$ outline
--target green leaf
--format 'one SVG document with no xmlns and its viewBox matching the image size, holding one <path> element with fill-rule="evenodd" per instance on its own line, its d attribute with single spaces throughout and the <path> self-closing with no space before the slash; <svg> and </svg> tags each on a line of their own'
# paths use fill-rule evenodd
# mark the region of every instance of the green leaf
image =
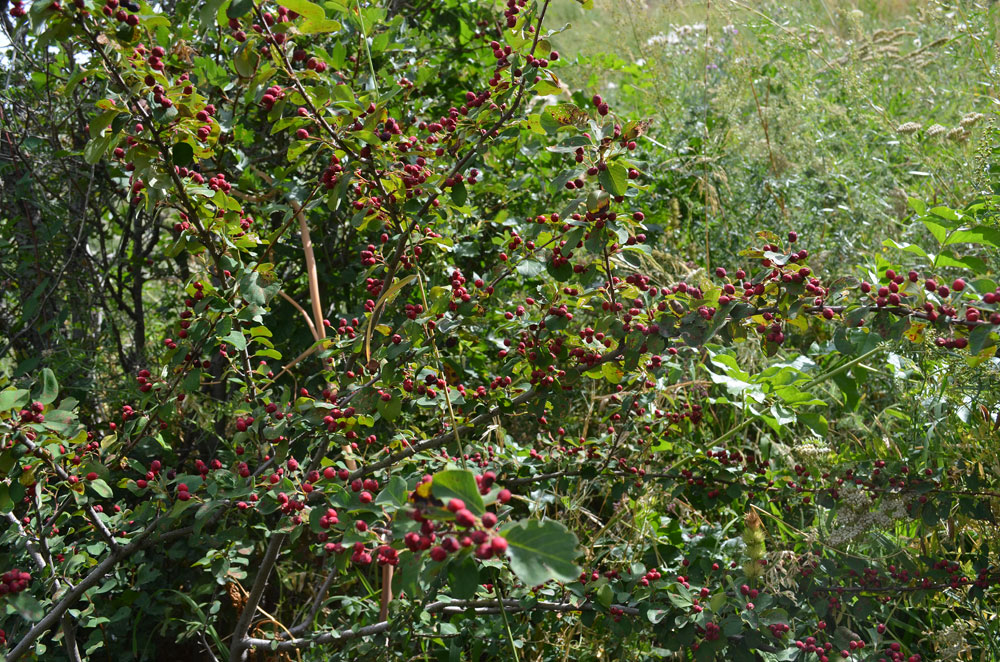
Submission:
<svg viewBox="0 0 1000 662">
<path fill-rule="evenodd" d="M 563 282 L 569 280 L 573 275 L 573 265 L 568 262 L 557 267 L 551 262 L 547 262 L 545 266 L 547 273 L 552 276 L 552 278 L 559 282 Z"/>
<path fill-rule="evenodd" d="M 181 383 L 181 387 L 184 392 L 193 392 L 200 387 L 201 379 L 201 370 L 197 369 L 194 369 L 189 372 Z"/>
<path fill-rule="evenodd" d="M 227 8 L 226 13 L 227 18 L 239 18 L 248 13 L 253 7 L 253 0 L 233 0 Z"/>
<path fill-rule="evenodd" d="M 304 18 L 312 20 L 321 19 L 325 18 L 325 12 L 322 7 L 308 0 L 291 0 L 287 1 L 283 0 L 282 4 L 288 9 L 297 13 Z"/>
<path fill-rule="evenodd" d="M 186 166 L 193 161 L 194 153 L 193 147 L 188 142 L 182 142 L 174 144 L 172 151 L 172 157 L 174 165 L 182 167 Z"/>
<path fill-rule="evenodd" d="M 230 344 L 239 351 L 244 351 L 246 348 L 246 339 L 242 332 L 233 329 L 229 334 L 222 338 L 220 338 L 221 341 Z"/>
<path fill-rule="evenodd" d="M 402 289 L 416 278 L 417 274 L 411 274 L 393 283 L 381 296 L 377 302 L 374 310 L 378 311 L 384 306 L 388 305 L 399 293 Z M 371 354 L 370 346 L 373 329 L 371 324 L 374 320 L 374 314 L 369 319 L 364 338 L 365 358 L 369 361 Z"/>
<path fill-rule="evenodd" d="M 96 139 L 100 137 L 104 131 L 121 112 L 117 108 L 113 108 L 104 111 L 90 121 L 89 130 L 91 138 Z"/>
<path fill-rule="evenodd" d="M 800 413 L 797 414 L 797 419 L 806 425 L 816 434 L 824 439 L 828 432 L 828 422 L 826 418 L 820 414 L 812 413 Z"/>
<path fill-rule="evenodd" d="M 528 278 L 532 278 L 542 273 L 545 269 L 544 265 L 536 260 L 526 259 L 517 264 L 515 271 L 519 274 Z"/>
<path fill-rule="evenodd" d="M 959 243 L 969 243 L 986 245 L 994 247 L 1000 247 L 1000 230 L 986 226 L 976 226 L 969 230 L 961 230 L 953 232 L 944 243 L 947 245 Z"/>
<path fill-rule="evenodd" d="M 340 23 L 334 20 L 322 18 L 324 19 L 307 19 L 300 24 L 298 29 L 303 34 L 321 34 L 339 31 L 342 27 Z"/>
<path fill-rule="evenodd" d="M 391 505 L 398 508 L 404 506 L 407 501 L 407 485 L 405 480 L 398 476 L 393 476 L 375 499 L 375 504 L 383 506 L 387 505 Z"/>
<path fill-rule="evenodd" d="M 93 165 L 100 161 L 104 155 L 114 137 L 113 135 L 106 135 L 102 137 L 91 139 L 84 148 L 83 155 L 86 163 Z"/>
<path fill-rule="evenodd" d="M 252 48 L 248 48 L 244 45 L 238 49 L 233 59 L 233 64 L 237 74 L 242 78 L 252 78 L 256 72 L 260 57 L 258 53 Z"/>
<path fill-rule="evenodd" d="M 939 244 L 943 244 L 947 236 L 948 228 L 934 221 L 925 218 L 921 220 L 927 228 L 938 242 Z"/>
<path fill-rule="evenodd" d="M 451 197 L 452 201 L 455 205 L 460 207 L 465 205 L 468 197 L 467 189 L 463 181 L 459 181 L 451 188 Z"/>
<path fill-rule="evenodd" d="M 907 199 L 910 207 L 918 216 L 923 216 L 926 212 L 926 205 L 921 199 L 911 197 Z"/>
<path fill-rule="evenodd" d="M 112 488 L 102 479 L 99 478 L 88 483 L 93 491 L 103 498 L 113 498 L 113 493 Z"/>
<path fill-rule="evenodd" d="M 10 497 L 8 484 L 0 483 L 0 512 L 5 514 L 11 512 L 14 506 L 13 500 Z"/>
<path fill-rule="evenodd" d="M 616 196 L 620 196 L 626 194 L 628 183 L 627 170 L 624 166 L 617 162 L 609 163 L 607 169 L 599 172 L 599 180 L 605 190 Z"/>
<path fill-rule="evenodd" d="M 468 599 L 474 597 L 480 585 L 479 566 L 470 556 L 466 556 L 450 564 L 448 568 L 448 582 L 454 597 L 460 599 Z"/>
<path fill-rule="evenodd" d="M 505 529 L 502 533 L 508 542 L 508 554 L 512 570 L 527 586 L 536 586 L 551 580 L 570 582 L 576 580 L 580 573 L 580 568 L 574 561 L 580 552 L 576 536 L 561 523 L 551 520 L 522 520 Z"/>
<path fill-rule="evenodd" d="M 939 206 L 931 209 L 930 213 L 941 218 L 957 223 L 961 221 L 961 218 L 958 212 L 946 206 Z"/>
<path fill-rule="evenodd" d="M 431 488 L 433 496 L 447 502 L 455 498 L 461 499 L 464 503 L 466 508 L 476 516 L 480 516 L 485 513 L 485 506 L 474 477 L 471 472 L 463 470 L 445 470 L 434 474 Z"/>
<path fill-rule="evenodd" d="M 928 254 L 919 246 L 915 244 L 901 244 L 890 238 L 883 240 L 882 245 L 885 246 L 908 252 L 924 257 L 928 257 Z"/>
<path fill-rule="evenodd" d="M 680 594 L 668 593 L 667 596 L 670 602 L 675 606 L 683 610 L 690 609 L 693 604 L 691 595 L 683 591 Z"/>
<path fill-rule="evenodd" d="M 992 329 L 992 325 L 978 325 L 969 335 L 969 352 L 973 355 L 977 354 L 983 349 L 991 335 Z"/>
<path fill-rule="evenodd" d="M 607 381 L 613 384 L 619 384 L 624 374 L 622 370 L 616 365 L 614 363 L 608 362 L 601 365 L 601 373 Z"/>
<path fill-rule="evenodd" d="M 7 389 L 0 393 L 0 412 L 23 408 L 28 403 L 29 397 L 29 391 L 25 389 Z"/>
<path fill-rule="evenodd" d="M 400 414 L 402 406 L 402 399 L 399 397 L 394 397 L 388 401 L 384 401 L 380 398 L 377 403 L 376 408 L 385 420 L 392 421 Z"/>
<path fill-rule="evenodd" d="M 976 256 L 956 257 L 949 251 L 944 251 L 937 256 L 934 266 L 941 267 L 953 267 L 966 268 L 974 271 L 977 273 L 986 273 L 988 269 L 985 262 Z"/>
<path fill-rule="evenodd" d="M 258 272 L 254 271 L 249 271 L 240 278 L 240 288 L 242 296 L 248 303 L 261 305 L 265 305 L 269 299 L 276 294 L 280 288 L 280 283 L 275 283 L 265 286 L 261 284 Z"/>
<path fill-rule="evenodd" d="M 11 607 L 23 618 L 29 622 L 38 622 L 44 615 L 46 610 L 42 604 L 28 591 L 24 591 L 13 596 L 8 597 Z"/>
<path fill-rule="evenodd" d="M 42 404 L 47 405 L 55 401 L 58 396 L 59 390 L 59 386 L 55 376 L 52 370 L 48 368 L 42 368 L 42 392 L 38 399 Z"/>
<path fill-rule="evenodd" d="M 547 129 L 557 129 L 561 127 L 575 125 L 581 125 L 585 123 L 588 118 L 587 113 L 579 108 L 574 103 L 562 103 L 560 104 L 552 105 L 545 108 L 540 119 L 543 127 Z"/>
</svg>

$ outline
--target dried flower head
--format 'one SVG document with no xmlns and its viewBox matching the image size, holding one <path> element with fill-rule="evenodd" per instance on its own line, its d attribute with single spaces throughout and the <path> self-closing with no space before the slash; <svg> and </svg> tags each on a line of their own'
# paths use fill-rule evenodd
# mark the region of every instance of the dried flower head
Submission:
<svg viewBox="0 0 1000 662">
<path fill-rule="evenodd" d="M 927 137 L 931 138 L 943 135 L 949 130 L 945 126 L 938 124 L 934 124 L 927 128 L 926 133 Z"/>
<path fill-rule="evenodd" d="M 985 117 L 984 113 L 970 112 L 963 116 L 959 123 L 962 128 L 968 128 L 973 126 Z"/>
<path fill-rule="evenodd" d="M 946 135 L 947 139 L 956 142 L 965 142 L 970 136 L 970 132 L 963 127 L 959 126 L 952 129 Z"/>
</svg>

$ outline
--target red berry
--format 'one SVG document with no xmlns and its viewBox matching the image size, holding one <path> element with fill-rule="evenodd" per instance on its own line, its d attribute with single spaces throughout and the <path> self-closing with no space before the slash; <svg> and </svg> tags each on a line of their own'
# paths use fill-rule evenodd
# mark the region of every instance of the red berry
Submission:
<svg viewBox="0 0 1000 662">
<path fill-rule="evenodd" d="M 455 517 L 456 523 L 460 526 L 467 528 L 474 526 L 476 522 L 474 515 L 467 509 L 463 508 L 455 512 Z"/>
</svg>

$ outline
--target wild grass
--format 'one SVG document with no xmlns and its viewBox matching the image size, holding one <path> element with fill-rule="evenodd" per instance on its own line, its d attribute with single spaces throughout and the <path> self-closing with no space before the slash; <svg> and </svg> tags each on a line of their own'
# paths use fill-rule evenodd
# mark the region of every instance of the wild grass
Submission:
<svg viewBox="0 0 1000 662">
<path fill-rule="evenodd" d="M 996 8 L 987 2 L 809 0 L 801 2 L 718 0 L 712 2 L 597 0 L 594 10 L 585 12 L 572 0 L 559 0 L 553 7 L 553 25 L 571 22 L 574 28 L 554 40 L 569 63 L 558 71 L 571 87 L 603 94 L 620 113 L 652 119 L 643 166 L 654 184 L 647 217 L 655 228 L 669 235 L 680 256 L 706 266 L 736 260 L 735 254 L 757 230 L 798 230 L 820 265 L 835 269 L 857 263 L 859 256 L 881 252 L 883 238 L 911 234 L 919 242 L 920 230 L 911 231 L 907 198 L 918 197 L 936 204 L 959 204 L 984 186 L 980 156 L 997 92 Z"/>
</svg>

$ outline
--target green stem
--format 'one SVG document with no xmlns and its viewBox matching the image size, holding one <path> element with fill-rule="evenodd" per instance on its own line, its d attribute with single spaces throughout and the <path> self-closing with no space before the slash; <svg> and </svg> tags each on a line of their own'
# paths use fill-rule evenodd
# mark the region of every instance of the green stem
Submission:
<svg viewBox="0 0 1000 662">
<path fill-rule="evenodd" d="M 811 380 L 801 387 L 803 391 L 824 382 L 833 377 L 845 371 L 879 352 L 883 351 L 884 347 L 880 346 L 833 369 Z M 749 418 L 708 444 L 710 448 L 720 444 L 744 429 L 750 425 L 755 419 Z"/>
<path fill-rule="evenodd" d="M 360 0 L 356 0 L 356 5 L 358 18 L 362 33 L 364 46 L 368 61 L 371 78 L 377 101 L 380 97 L 380 96 L 372 58 L 367 39 L 368 39 L 363 16 L 360 5 Z"/>
<path fill-rule="evenodd" d="M 425 332 L 431 345 L 437 363 L 438 374 L 445 378 L 445 386 L 443 390 L 447 406 L 450 421 L 454 434 L 457 447 L 456 451 L 461 462 L 462 470 L 468 470 L 467 464 L 458 426 L 450 396 L 450 384 L 447 382 L 440 353 L 436 343 L 436 338 L 433 330 L 425 325 Z M 425 275 L 418 267 L 418 276 L 417 280 L 420 288 L 421 300 L 425 310 L 430 310 L 423 282 Z"/>
<path fill-rule="evenodd" d="M 884 350 L 885 346 L 880 346 L 839 366 L 823 374 L 818 376 L 803 386 L 801 390 L 807 389 L 817 385 L 845 371 L 872 356 Z"/>
<path fill-rule="evenodd" d="M 499 576 L 494 582 L 494 591 L 498 599 L 499 605 L 513 657 L 514 662 L 519 662 L 518 653 L 510 626 L 507 613 L 504 605 L 503 598 L 499 588 Z"/>
</svg>

